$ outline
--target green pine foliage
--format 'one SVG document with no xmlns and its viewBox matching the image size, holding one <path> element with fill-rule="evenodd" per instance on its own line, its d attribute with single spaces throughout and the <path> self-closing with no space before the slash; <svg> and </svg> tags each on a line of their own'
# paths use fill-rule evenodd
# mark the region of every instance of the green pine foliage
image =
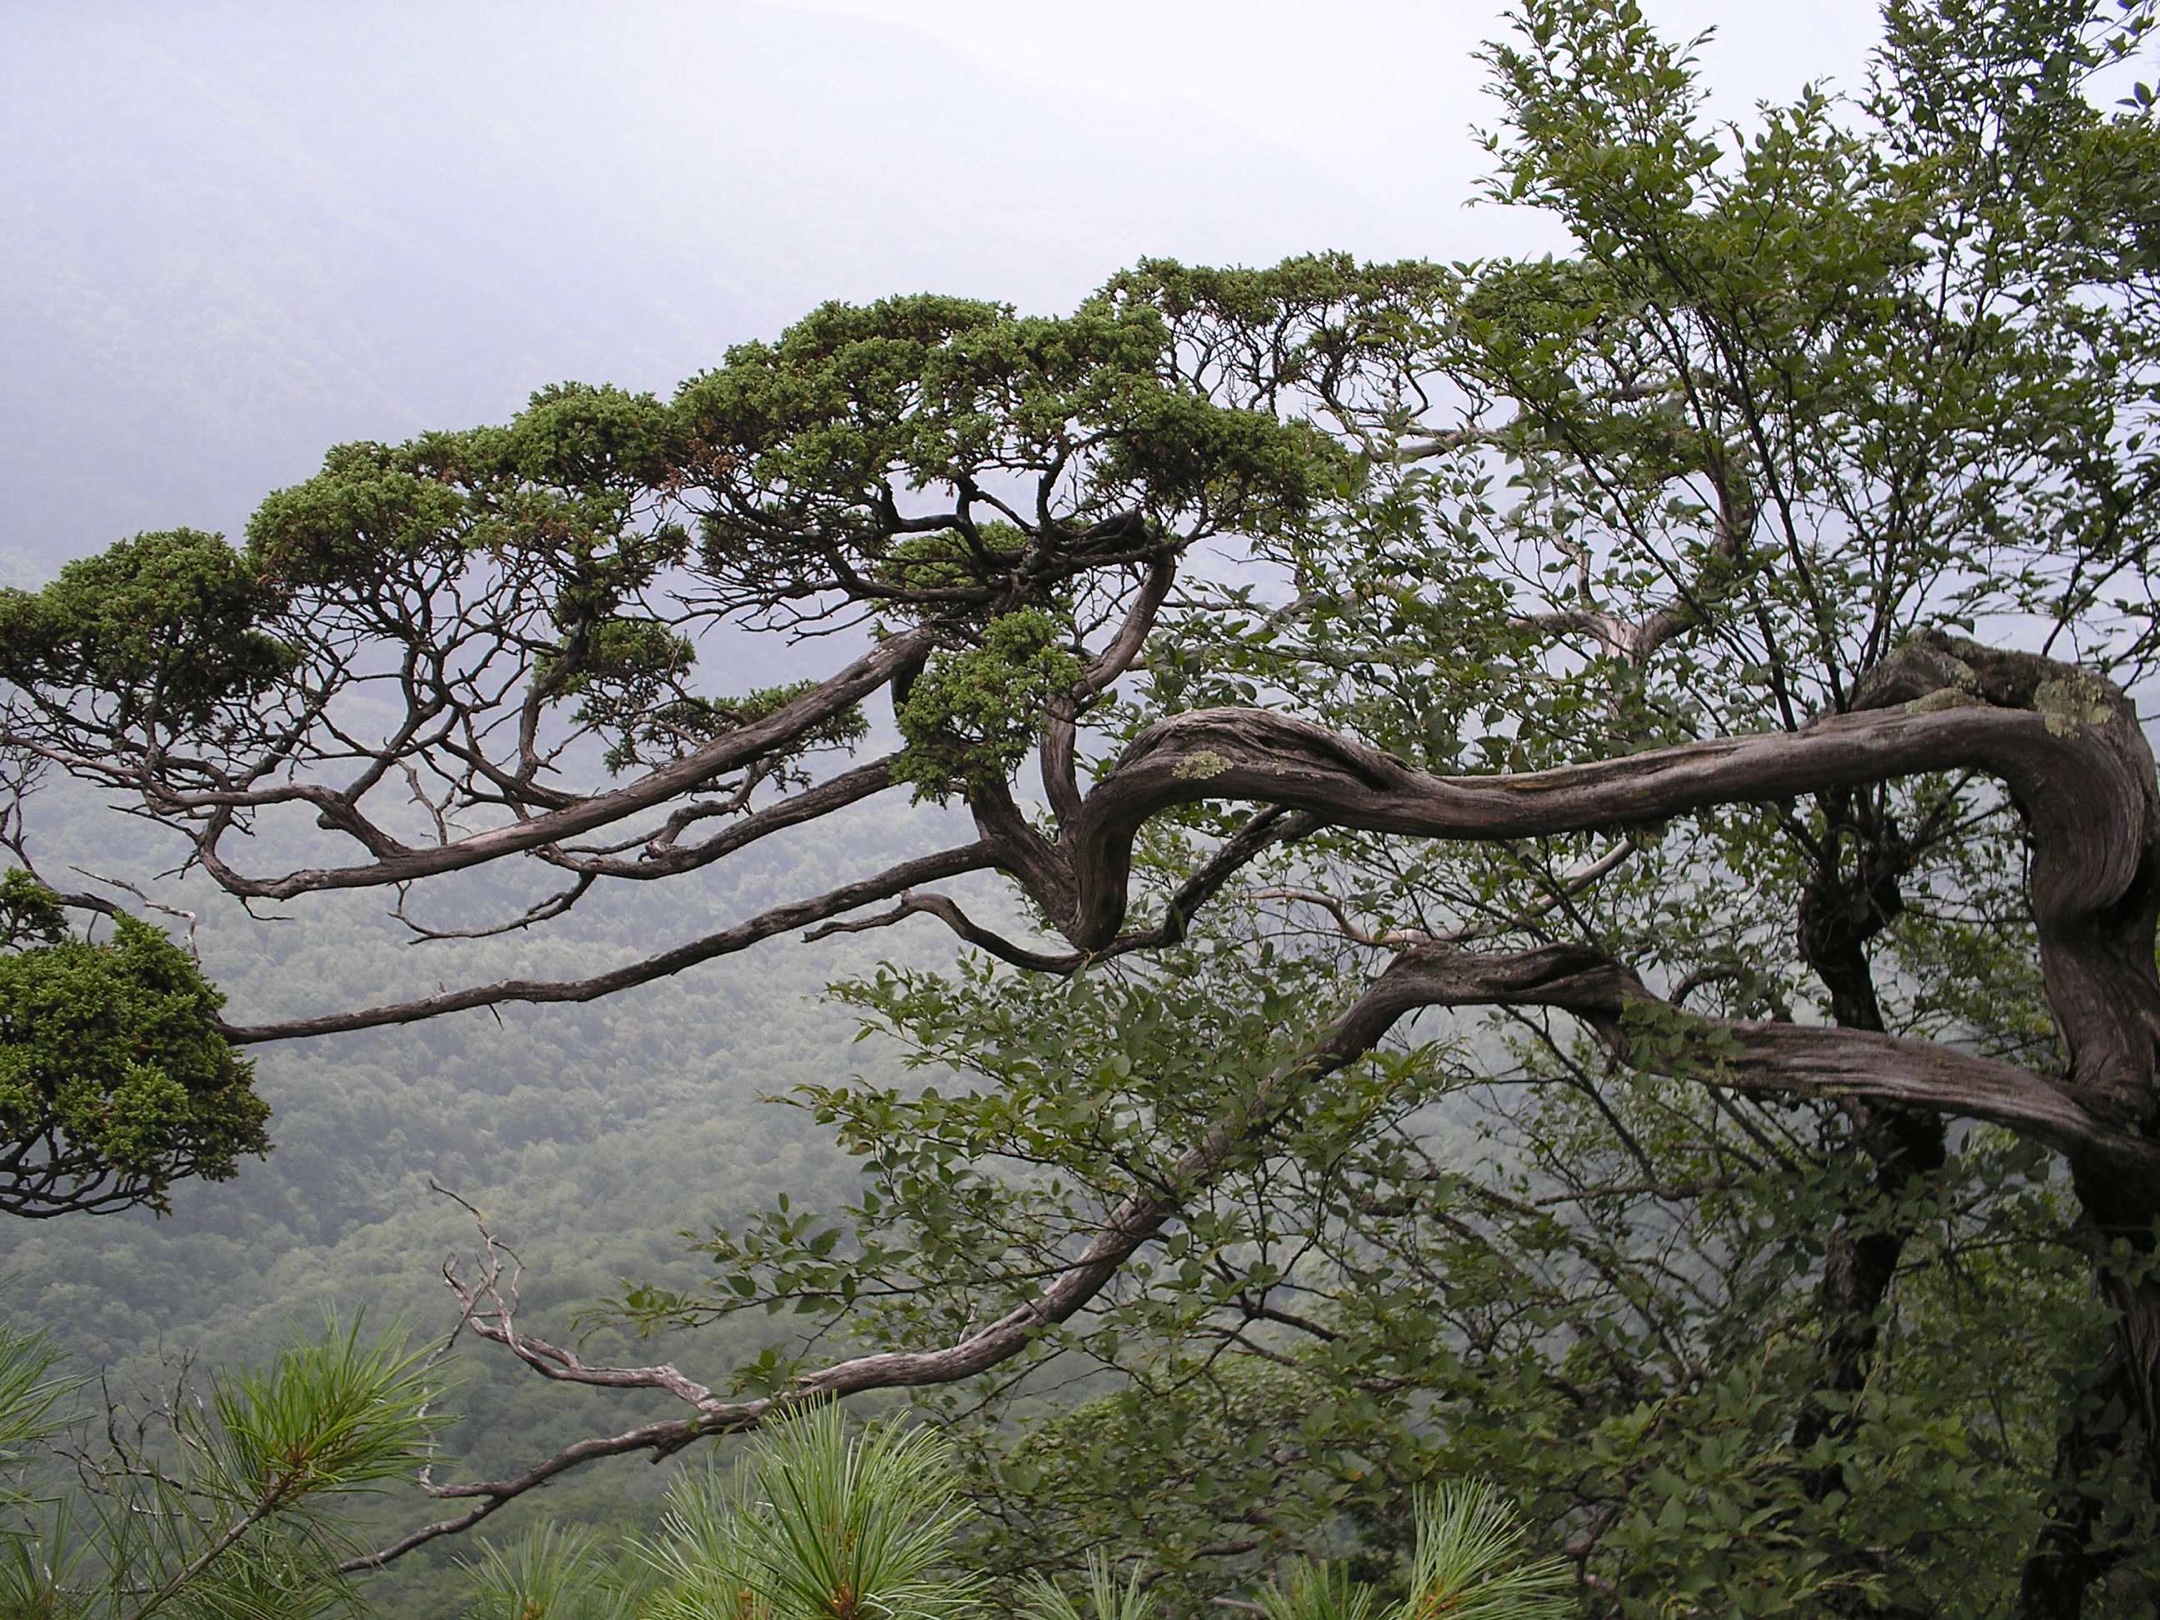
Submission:
<svg viewBox="0 0 2160 1620">
<path fill-rule="evenodd" d="M 266 1374 L 214 1380 L 207 1402 L 181 1392 L 150 1413 L 64 1411 L 81 1387 L 53 1376 L 57 1358 L 32 1336 L 0 1332 L 0 1464 L 11 1476 L 0 1531 L 0 1604 L 9 1616 L 144 1620 L 153 1614 L 261 1617 L 379 1613 L 338 1569 L 349 1546 L 337 1507 L 430 1456 L 441 1391 L 430 1376 L 436 1358 L 334 1323 L 319 1337 L 289 1346 Z M 483 1538 L 460 1566 L 456 1612 L 467 1620 L 953 1620 L 1011 1611 L 1035 1620 L 1146 1620 L 1155 1610 L 1147 1569 L 1091 1554 L 1079 1597 L 1041 1576 L 1022 1582 L 1007 1601 L 955 1558 L 954 1535 L 970 1513 L 947 1442 L 929 1427 L 891 1420 L 859 1428 L 830 1403 L 776 1417 L 729 1463 L 680 1473 L 651 1533 L 614 1546 L 590 1529 L 545 1522 L 512 1543 Z M 1405 1599 L 1388 1609 L 1344 1570 L 1299 1559 L 1255 1595 L 1257 1608 L 1282 1620 L 1430 1620 L 1455 1613 L 1483 1620 L 1537 1620 L 1564 1612 L 1565 1567 L 1526 1561 L 1514 1517 L 1488 1487 L 1454 1486 L 1416 1504 L 1418 1540 Z"/>
<path fill-rule="evenodd" d="M 290 648 L 260 626 L 278 602 L 278 589 L 215 535 L 187 529 L 137 535 L 97 556 L 69 562 L 42 590 L 0 589 L 0 676 L 22 687 L 84 688 L 103 693 L 119 723 L 195 732 L 246 715 L 248 700 L 290 674 L 296 660 Z"/>
<path fill-rule="evenodd" d="M 655 1620 L 721 1615 L 736 1620 L 958 1620 L 977 1611 L 977 1579 L 949 1567 L 948 1544 L 965 1510 L 941 1440 L 928 1429 L 893 1423 L 854 1431 L 840 1408 L 828 1405 L 786 1415 L 763 1430 L 728 1476 L 714 1471 L 686 1473 L 679 1480 L 658 1537 L 642 1545 L 639 1556 L 661 1585 L 646 1607 Z"/>
<path fill-rule="evenodd" d="M 353 1552 L 353 1503 L 428 1461 L 432 1454 L 430 1409 L 441 1394 L 428 1348 L 410 1349 L 401 1333 L 365 1337 L 357 1320 L 287 1347 L 267 1371 L 214 1376 L 205 1392 L 184 1382 L 139 1404 L 84 1409 L 81 1383 L 54 1379 L 54 1354 L 36 1338 L 0 1329 L 0 1442 L 11 1478 L 0 1524 L 0 1613 L 58 1620 L 147 1620 L 154 1615 L 267 1620 L 359 1612 L 360 1599 L 337 1566 Z"/>
<path fill-rule="evenodd" d="M 1135 1560 L 1120 1581 L 1113 1558 L 1099 1548 L 1090 1552 L 1083 1567 L 1079 1598 L 1038 1575 L 1024 1583 L 1023 1612 L 1029 1620 L 1152 1620 L 1156 1605 L 1148 1589 L 1146 1567 Z"/>
<path fill-rule="evenodd" d="M 142 1205 L 164 1210 L 175 1180 L 230 1180 L 243 1156 L 267 1152 L 269 1107 L 253 1090 L 254 1069 L 224 1038 L 216 1015 L 225 1001 L 188 954 L 159 929 L 134 917 L 116 916 L 106 942 L 71 937 L 53 896 L 20 869 L 0 876 L 0 1178 L 0 1211 L 31 1216 Z"/>
<path fill-rule="evenodd" d="M 896 721 L 909 749 L 895 771 L 896 779 L 914 782 L 922 796 L 943 800 L 955 786 L 1005 781 L 1039 735 L 1045 703 L 1070 690 L 1081 674 L 1079 660 L 1059 643 L 1060 627 L 1050 615 L 1033 608 L 992 617 L 978 646 L 933 658 L 897 710 Z"/>
</svg>

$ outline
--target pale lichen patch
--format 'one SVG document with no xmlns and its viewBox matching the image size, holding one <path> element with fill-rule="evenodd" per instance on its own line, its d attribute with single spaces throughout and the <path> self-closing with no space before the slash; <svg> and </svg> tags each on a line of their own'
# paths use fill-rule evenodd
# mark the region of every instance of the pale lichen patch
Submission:
<svg viewBox="0 0 2160 1620">
<path fill-rule="evenodd" d="M 1921 714 L 1983 705 L 1980 700 L 1971 693 L 1958 687 L 1944 687 L 1911 700 L 1904 706 L 1908 714 Z"/>
<path fill-rule="evenodd" d="M 2072 672 L 2060 677 L 2041 682 L 2034 693 L 2033 708 L 2042 715 L 2050 734 L 2061 737 L 2073 735 L 2081 726 L 2104 726 L 2115 712 L 2111 694 L 2104 684 L 2081 672 Z"/>
<path fill-rule="evenodd" d="M 1171 773 L 1174 778 L 1181 780 L 1206 780 L 1225 773 L 1232 768 L 1230 760 L 1211 750 L 1200 750 L 1174 764 Z"/>
</svg>

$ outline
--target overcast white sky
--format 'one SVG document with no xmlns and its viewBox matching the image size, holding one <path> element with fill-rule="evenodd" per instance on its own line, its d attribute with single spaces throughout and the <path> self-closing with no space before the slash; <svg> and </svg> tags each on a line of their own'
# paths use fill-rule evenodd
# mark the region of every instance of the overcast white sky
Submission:
<svg viewBox="0 0 2160 1620">
<path fill-rule="evenodd" d="M 346 0 L 0 0 L 0 534 L 0 576 L 25 579 L 137 529 L 187 524 L 234 531 L 262 492 L 307 475 L 328 443 L 503 418 L 538 384 L 570 377 L 663 389 L 821 301 L 936 288 L 1056 310 L 1141 254 L 1249 264 L 1334 246 L 1368 257 L 1463 257 L 1560 245 L 1539 220 L 1462 205 L 1483 165 L 1469 131 L 1491 117 L 1474 52 L 1501 24 L 1489 0 L 607 0 Z M 1702 56 L 1719 112 L 1736 117 L 1815 78 L 1857 87 L 1877 28 L 1870 0 L 1645 0 L 1651 18 L 1680 37 L 1718 29 Z"/>
<path fill-rule="evenodd" d="M 1452 212 L 1483 169 L 1466 130 L 1488 120 L 1476 50 L 1505 30 L 1497 0 L 1092 0 L 1088 3 L 1010 3 L 1006 0 L 770 0 L 776 9 L 876 22 L 935 39 L 961 61 L 1083 101 L 1122 102 L 1142 117 L 1169 106 L 1262 144 L 1289 150 L 1370 204 L 1377 218 L 1410 237 L 1400 249 L 1374 246 L 1369 257 L 1395 252 L 1448 256 L 1432 239 L 1432 213 Z M 1647 0 L 1646 13 L 1668 36 L 1687 40 L 1713 31 L 1702 58 L 1721 116 L 1741 117 L 1761 99 L 1784 99 L 1810 78 L 1859 87 L 1879 21 L 1875 0 Z"/>
</svg>

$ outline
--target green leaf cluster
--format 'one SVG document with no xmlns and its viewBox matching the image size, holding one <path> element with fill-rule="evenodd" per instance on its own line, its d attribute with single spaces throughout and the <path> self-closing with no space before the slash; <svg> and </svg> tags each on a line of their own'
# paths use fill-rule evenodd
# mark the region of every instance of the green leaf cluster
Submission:
<svg viewBox="0 0 2160 1620">
<path fill-rule="evenodd" d="M 957 652 L 936 654 L 912 685 L 896 716 L 907 750 L 895 767 L 895 779 L 916 783 L 920 797 L 942 798 L 955 784 L 965 786 L 1004 781 L 1040 733 L 1048 705 L 1069 701 L 1083 670 L 1066 643 L 1069 633 L 1049 612 L 1030 608 L 996 616 L 985 626 L 979 643 Z"/>
<path fill-rule="evenodd" d="M 182 529 L 137 535 L 99 555 L 65 564 L 52 582 L 36 592 L 0 588 L 0 679 L 21 687 L 89 688 L 114 705 L 119 725 L 181 730 L 205 727 L 231 703 L 244 702 L 289 674 L 298 657 L 290 644 L 260 626 L 281 599 L 220 536 Z"/>
<path fill-rule="evenodd" d="M 237 1056 L 220 1031 L 217 1015 L 223 1001 L 189 955 L 156 927 L 121 915 L 106 943 L 63 937 L 57 907 L 23 873 L 9 872 L 0 893 L 9 946 L 0 955 L 0 1204 L 21 1215 L 142 1204 L 163 1208 L 171 1183 L 184 1176 L 229 1179 L 243 1155 L 266 1153 L 268 1106 L 253 1090 L 253 1066 Z"/>
</svg>

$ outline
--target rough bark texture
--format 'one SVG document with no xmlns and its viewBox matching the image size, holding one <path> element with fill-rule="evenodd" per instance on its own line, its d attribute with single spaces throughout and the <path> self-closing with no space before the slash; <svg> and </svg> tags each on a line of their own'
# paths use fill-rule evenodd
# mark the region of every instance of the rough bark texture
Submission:
<svg viewBox="0 0 2160 1620">
<path fill-rule="evenodd" d="M 1981 769 L 2000 777 L 2027 826 L 2032 846 L 2030 896 L 2049 1003 L 2068 1058 L 2063 1084 L 1931 1047 L 1868 1076 L 1854 1062 L 1873 1037 L 1865 1031 L 1734 1031 L 1779 1085 L 2006 1122 L 2064 1151 L 2099 1250 L 2119 1239 L 2135 1255 L 2149 1252 L 2160 1211 L 2160 1181 L 2151 1168 L 2160 1121 L 2160 984 L 2153 949 L 2160 908 L 2160 808 L 2152 756 L 2130 704 L 2117 689 L 2069 665 L 1931 635 L 1902 649 L 1856 695 L 1853 713 L 1826 717 L 1796 732 L 1729 738 L 1553 771 L 1499 778 L 1438 778 L 1302 721 L 1250 710 L 1210 710 L 1171 718 L 1145 731 L 1086 800 L 1060 846 L 1074 899 L 1065 930 L 1085 950 L 1113 939 L 1123 914 L 1134 834 L 1148 817 L 1170 806 L 1219 797 L 1291 806 L 1338 825 L 1449 839 L 1506 839 L 1656 821 L 1711 805 L 1832 792 L 1931 770 Z M 2137 1424 L 2149 1436 L 2160 1408 L 2160 1286 L 2102 1263 L 2098 1283 L 2120 1315 L 2119 1341 Z M 1854 1253 L 1838 1285 L 1858 1307 L 1889 1256 Z M 1921 1166 L 1934 1151 L 1920 1134 L 1887 1145 L 1891 1158 Z"/>
</svg>

